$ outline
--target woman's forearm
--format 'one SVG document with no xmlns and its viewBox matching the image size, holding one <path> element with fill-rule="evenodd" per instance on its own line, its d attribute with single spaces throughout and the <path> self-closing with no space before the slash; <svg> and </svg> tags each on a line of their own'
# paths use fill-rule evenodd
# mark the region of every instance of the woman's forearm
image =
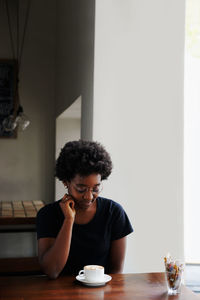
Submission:
<svg viewBox="0 0 200 300">
<path fill-rule="evenodd" d="M 49 277 L 53 279 L 57 278 L 60 273 L 63 269 L 67 261 L 69 253 L 71 243 L 72 231 L 74 220 L 70 219 L 65 219 L 58 235 L 55 240 L 55 241 L 51 247 L 40 257 L 40 263 L 44 271 Z"/>
</svg>

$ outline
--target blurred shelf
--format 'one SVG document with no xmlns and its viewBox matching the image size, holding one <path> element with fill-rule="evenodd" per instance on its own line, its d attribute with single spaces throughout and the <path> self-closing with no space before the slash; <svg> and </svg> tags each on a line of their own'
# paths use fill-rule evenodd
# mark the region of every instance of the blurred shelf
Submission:
<svg viewBox="0 0 200 300">
<path fill-rule="evenodd" d="M 43 201 L 37 200 L 33 201 L 0 201 L 0 232 L 6 232 L 33 231 L 35 230 L 36 218 L 37 213 L 41 207 L 42 208 L 45 205 Z"/>
</svg>

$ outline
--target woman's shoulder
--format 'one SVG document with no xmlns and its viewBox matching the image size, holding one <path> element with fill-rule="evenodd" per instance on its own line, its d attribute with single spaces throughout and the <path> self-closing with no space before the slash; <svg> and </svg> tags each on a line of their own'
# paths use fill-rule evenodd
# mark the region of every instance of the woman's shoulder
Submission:
<svg viewBox="0 0 200 300">
<path fill-rule="evenodd" d="M 105 222 L 107 221 L 109 225 L 112 229 L 112 240 L 120 238 L 132 232 L 133 230 L 132 226 L 126 213 L 121 204 L 118 203 L 113 200 L 102 197 L 99 200 L 100 204 L 101 203 L 100 207 L 102 207 L 100 216 Z"/>
<path fill-rule="evenodd" d="M 58 201 L 55 202 L 47 204 L 39 210 L 36 221 L 37 233 L 37 239 L 42 238 L 51 237 L 55 238 L 59 232 L 62 220 L 61 210 Z"/>
<path fill-rule="evenodd" d="M 99 197 L 98 200 L 98 201 L 100 208 L 107 210 L 111 211 L 109 212 L 123 211 L 123 209 L 122 205 L 115 201 L 114 200 L 103 197 Z"/>
</svg>

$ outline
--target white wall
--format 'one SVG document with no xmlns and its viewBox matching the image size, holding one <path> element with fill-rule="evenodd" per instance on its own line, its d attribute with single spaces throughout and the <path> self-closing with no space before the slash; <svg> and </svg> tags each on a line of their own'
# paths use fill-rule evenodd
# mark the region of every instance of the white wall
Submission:
<svg viewBox="0 0 200 300">
<path fill-rule="evenodd" d="M 180 0 L 154 0 L 150 1 L 132 0 L 123 1 L 115 0 L 97 0 L 95 14 L 95 56 L 94 91 L 93 139 L 102 142 L 111 154 L 114 162 L 114 169 L 111 178 L 104 186 L 104 195 L 112 198 L 122 204 L 127 212 L 136 231 L 129 238 L 125 272 L 146 272 L 163 270 L 163 258 L 169 250 L 174 257 L 183 257 L 183 95 L 184 25 L 184 1 Z"/>
</svg>

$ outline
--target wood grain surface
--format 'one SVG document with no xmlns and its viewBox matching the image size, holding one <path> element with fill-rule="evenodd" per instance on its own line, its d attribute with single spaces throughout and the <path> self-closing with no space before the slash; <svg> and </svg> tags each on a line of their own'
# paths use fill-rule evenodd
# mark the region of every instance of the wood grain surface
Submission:
<svg viewBox="0 0 200 300">
<path fill-rule="evenodd" d="M 24 275 L 31 274 L 44 274 L 41 270 L 37 256 L 33 257 L 27 257 L 7 258 L 0 258 L 0 276 L 5 275 L 11 275 L 11 274 L 15 275 L 24 274 Z"/>
<path fill-rule="evenodd" d="M 51 280 L 44 276 L 30 276 L 0 277 L 0 299 L 3 300 L 13 299 L 18 300 L 62 300 L 66 299 L 77 300 L 101 300 L 105 299 L 122 300 L 172 300 L 176 299 L 183 300 L 197 300 L 200 298 L 190 290 L 184 286 L 182 286 L 181 293 L 177 296 L 168 296 L 164 273 L 146 273 L 144 274 L 111 274 L 112 280 L 104 286 L 98 287 L 87 287 L 75 280 L 75 277 L 69 276 L 62 276 L 55 280 Z"/>
<path fill-rule="evenodd" d="M 33 201 L 0 201 L 0 225 L 9 225 L 30 224 L 35 224 L 36 220 L 36 215 L 40 208 L 44 206 L 44 202 L 37 200 Z"/>
</svg>

